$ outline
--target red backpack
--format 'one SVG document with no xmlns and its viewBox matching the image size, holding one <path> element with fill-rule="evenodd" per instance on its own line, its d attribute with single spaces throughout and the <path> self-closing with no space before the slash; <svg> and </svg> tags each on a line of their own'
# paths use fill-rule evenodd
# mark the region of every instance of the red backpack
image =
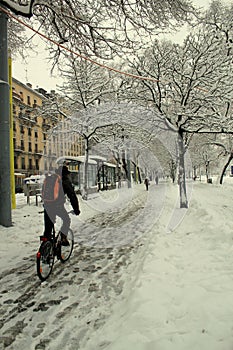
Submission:
<svg viewBox="0 0 233 350">
<path fill-rule="evenodd" d="M 50 203 L 54 202 L 58 199 L 61 186 L 61 177 L 57 174 L 50 174 L 52 175 L 47 175 L 44 181 L 42 189 L 42 198 L 45 203 Z"/>
</svg>

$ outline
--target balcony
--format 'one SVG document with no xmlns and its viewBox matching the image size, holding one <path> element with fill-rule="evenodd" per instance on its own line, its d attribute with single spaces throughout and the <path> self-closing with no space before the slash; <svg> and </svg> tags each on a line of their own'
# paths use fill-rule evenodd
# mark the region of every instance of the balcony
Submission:
<svg viewBox="0 0 233 350">
<path fill-rule="evenodd" d="M 51 125 L 44 123 L 42 123 L 42 128 L 46 130 L 49 130 L 51 127 Z"/>
<path fill-rule="evenodd" d="M 24 149 L 23 148 L 22 150 L 20 146 L 16 146 L 16 149 L 15 147 L 14 152 L 19 154 L 20 153 L 24 153 Z"/>
<path fill-rule="evenodd" d="M 43 151 L 39 150 L 34 152 L 34 156 L 37 158 L 39 158 L 43 156 Z"/>
</svg>

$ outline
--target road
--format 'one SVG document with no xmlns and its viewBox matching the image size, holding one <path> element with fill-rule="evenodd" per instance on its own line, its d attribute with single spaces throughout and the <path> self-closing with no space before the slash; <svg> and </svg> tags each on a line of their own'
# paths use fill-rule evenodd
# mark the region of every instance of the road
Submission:
<svg viewBox="0 0 233 350">
<path fill-rule="evenodd" d="M 70 260 L 62 265 L 58 260 L 48 281 L 41 283 L 35 273 L 35 254 L 22 257 L 21 263 L 14 267 L 1 273 L 0 298 L 0 349 L 15 350 L 25 349 L 30 350 L 48 349 L 57 350 L 63 349 L 70 350 L 82 349 L 91 334 L 105 323 L 111 312 L 112 305 L 120 298 L 123 290 L 130 281 L 134 272 L 141 267 L 137 265 L 137 254 L 144 254 L 146 234 L 154 224 L 162 208 L 164 192 L 163 186 L 151 186 L 148 194 L 144 189 L 131 198 L 125 207 L 102 212 L 90 218 L 79 225 L 79 239 L 75 244 L 73 253 Z"/>
</svg>

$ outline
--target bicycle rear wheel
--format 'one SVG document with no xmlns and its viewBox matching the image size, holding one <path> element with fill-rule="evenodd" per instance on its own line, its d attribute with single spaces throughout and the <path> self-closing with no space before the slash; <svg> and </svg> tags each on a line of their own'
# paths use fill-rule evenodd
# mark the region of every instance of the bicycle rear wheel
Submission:
<svg viewBox="0 0 233 350">
<path fill-rule="evenodd" d="M 53 245 L 51 241 L 45 241 L 41 243 L 39 250 L 37 253 L 37 274 L 41 281 L 45 281 L 49 276 L 51 273 L 53 268 L 54 262 Z"/>
<path fill-rule="evenodd" d="M 69 245 L 67 246 L 63 246 L 59 240 L 58 244 L 59 242 L 59 258 L 63 263 L 67 261 L 70 257 L 72 253 L 73 249 L 74 241 L 74 235 L 72 230 L 70 228 L 67 235 L 67 239 L 69 243 Z"/>
</svg>

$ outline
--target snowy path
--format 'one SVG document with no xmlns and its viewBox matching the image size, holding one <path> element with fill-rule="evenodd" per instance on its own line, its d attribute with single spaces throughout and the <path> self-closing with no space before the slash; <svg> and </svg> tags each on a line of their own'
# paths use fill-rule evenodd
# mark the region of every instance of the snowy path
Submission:
<svg viewBox="0 0 233 350">
<path fill-rule="evenodd" d="M 88 341 L 83 350 L 209 350 L 233 350 L 233 244 L 232 221 L 232 186 L 211 186 L 196 183 L 194 187 L 192 200 L 188 211 L 184 219 L 173 233 L 167 234 L 165 230 L 166 226 L 166 208 L 158 223 L 159 233 L 151 236 L 147 243 L 146 254 L 141 261 L 142 267 L 140 274 L 136 275 L 131 289 L 123 291 L 122 302 L 115 305 L 111 316 L 106 324 Z"/>
<path fill-rule="evenodd" d="M 137 190 L 132 191 L 130 198 L 121 195 L 111 203 L 104 199 L 105 208 L 97 213 L 100 198 L 92 199 L 88 204 L 92 206 L 92 214 L 82 220 L 76 222 L 75 233 L 78 241 L 75 245 L 74 252 L 69 262 L 64 265 L 57 262 L 49 281 L 41 284 L 35 273 L 35 252 L 31 247 L 31 254 L 22 255 L 24 248 L 20 247 L 20 255 L 15 261 L 15 267 L 1 269 L 0 277 L 1 281 L 0 290 L 0 312 L 1 316 L 0 325 L 0 349 L 18 350 L 22 349 L 33 350 L 46 349 L 50 350 L 69 349 L 82 349 L 82 344 L 91 337 L 92 333 L 105 323 L 106 318 L 110 315 L 112 306 L 121 294 L 124 287 L 125 281 L 130 282 L 132 268 L 136 272 L 140 266 L 136 266 L 137 254 L 143 254 L 142 251 L 144 235 L 156 221 L 162 208 L 164 193 L 164 185 L 156 188 L 151 186 L 149 195 L 142 186 Z M 10 266 L 14 265 L 14 259 L 7 255 L 5 250 L 5 259 L 9 259 Z M 86 203 L 82 203 L 82 211 L 85 211 Z M 36 246 L 33 241 L 32 247 Z M 26 245 L 30 245 L 30 240 Z"/>
<path fill-rule="evenodd" d="M 71 259 L 65 266 L 57 262 L 49 281 L 41 284 L 36 275 L 35 268 L 35 254 L 38 247 L 38 237 L 43 227 L 41 208 L 23 204 L 14 211 L 14 226 L 10 228 L 0 227 L 1 252 L 0 279 L 0 349 L 13 350 L 148 350 L 233 350 L 233 245 L 232 222 L 232 198 L 233 178 L 229 178 L 227 183 L 222 186 L 214 184 L 194 183 L 189 210 L 177 210 L 178 185 L 161 183 L 157 186 L 151 185 L 147 194 L 143 185 L 136 186 L 131 190 L 126 189 L 105 192 L 85 202 L 81 201 L 81 217 L 72 217 L 72 227 L 75 232 L 75 249 Z"/>
</svg>

